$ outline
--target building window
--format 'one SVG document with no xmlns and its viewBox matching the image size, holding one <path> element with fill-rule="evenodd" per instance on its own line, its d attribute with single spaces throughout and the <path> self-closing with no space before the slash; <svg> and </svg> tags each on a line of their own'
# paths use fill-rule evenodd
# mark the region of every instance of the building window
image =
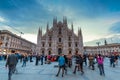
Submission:
<svg viewBox="0 0 120 80">
<path fill-rule="evenodd" d="M 44 54 L 44 50 L 42 50 L 42 54 Z"/>
<path fill-rule="evenodd" d="M 59 42 L 61 42 L 61 38 L 59 38 Z"/>
<path fill-rule="evenodd" d="M 78 53 L 78 50 L 74 51 L 77 53 Z"/>
<path fill-rule="evenodd" d="M 1 40 L 4 40 L 4 36 L 1 36 Z"/>
<path fill-rule="evenodd" d="M 71 47 L 71 43 L 70 42 L 68 43 L 69 47 Z"/>
<path fill-rule="evenodd" d="M 71 41 L 71 37 L 69 35 L 68 40 Z"/>
<path fill-rule="evenodd" d="M 53 40 L 52 39 L 51 35 L 50 37 L 49 35 L 49 41 Z"/>
<path fill-rule="evenodd" d="M 42 44 L 43 48 L 45 45 L 44 41 Z"/>
<path fill-rule="evenodd" d="M 70 49 L 69 54 L 71 54 L 71 50 Z"/>
<path fill-rule="evenodd" d="M 51 52 L 51 51 L 49 51 L 48 53 L 50 56 Z"/>
<path fill-rule="evenodd" d="M 51 47 L 51 43 L 49 43 L 49 47 Z"/>
<path fill-rule="evenodd" d="M 78 47 L 77 41 L 76 43 L 75 41 L 75 46 Z"/>
<path fill-rule="evenodd" d="M 59 34 L 61 34 L 61 28 L 59 28 Z"/>
<path fill-rule="evenodd" d="M 9 41 L 9 37 L 7 37 L 6 40 Z"/>
</svg>

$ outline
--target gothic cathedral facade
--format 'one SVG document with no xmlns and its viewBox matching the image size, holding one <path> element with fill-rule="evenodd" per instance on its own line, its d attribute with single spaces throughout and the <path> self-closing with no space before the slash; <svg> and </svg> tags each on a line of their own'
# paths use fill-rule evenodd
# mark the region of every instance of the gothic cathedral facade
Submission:
<svg viewBox="0 0 120 80">
<path fill-rule="evenodd" d="M 61 54 L 61 53 L 66 55 L 66 54 L 70 53 L 73 54 L 77 52 L 79 53 L 83 53 L 83 38 L 81 29 L 78 29 L 78 34 L 77 36 L 74 32 L 73 24 L 71 24 L 71 29 L 68 28 L 67 20 L 68 19 L 64 17 L 63 20 L 63 22 L 59 21 L 58 23 L 57 18 L 54 18 L 53 21 L 53 25 L 49 30 L 49 26 L 47 23 L 46 32 L 45 34 L 42 33 L 42 29 L 39 28 L 38 33 L 37 40 L 36 53 L 39 54 L 52 54 L 56 55 Z"/>
</svg>

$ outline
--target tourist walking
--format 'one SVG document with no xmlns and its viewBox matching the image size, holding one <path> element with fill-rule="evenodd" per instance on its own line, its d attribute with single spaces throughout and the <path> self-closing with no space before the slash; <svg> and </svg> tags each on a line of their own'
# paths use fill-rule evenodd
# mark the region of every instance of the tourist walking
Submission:
<svg viewBox="0 0 120 80">
<path fill-rule="evenodd" d="M 86 67 L 87 65 L 87 55 L 85 53 L 83 56 L 83 61 L 85 64 Z"/>
<path fill-rule="evenodd" d="M 68 62 L 68 67 L 71 68 L 72 66 L 72 54 L 70 52 L 67 56 Z"/>
<path fill-rule="evenodd" d="M 26 65 L 27 60 L 28 61 L 27 55 L 24 55 L 23 60 L 22 68 L 23 67 L 27 66 Z"/>
<path fill-rule="evenodd" d="M 68 59 L 66 55 L 64 55 L 65 61 L 65 67 L 64 65 L 65 74 L 67 74 L 67 69 L 68 63 Z"/>
<path fill-rule="evenodd" d="M 83 67 L 83 57 L 81 53 L 79 56 L 79 62 L 81 74 L 82 76 L 84 74 Z"/>
<path fill-rule="evenodd" d="M 102 56 L 101 55 L 100 53 L 97 58 L 99 71 L 100 71 L 100 75 L 104 75 L 105 77 L 104 69 L 104 65 L 103 64 L 104 60 Z"/>
<path fill-rule="evenodd" d="M 44 55 L 43 53 L 40 57 L 41 65 L 43 65 Z"/>
<path fill-rule="evenodd" d="M 11 80 L 11 77 L 12 75 L 15 71 L 18 60 L 17 56 L 15 54 L 15 50 L 12 50 L 10 55 L 9 55 L 7 59 L 6 64 L 5 66 L 8 67 L 9 71 L 8 72 L 8 80 Z"/>
<path fill-rule="evenodd" d="M 36 56 L 36 60 L 35 65 L 37 66 L 40 60 L 40 57 L 38 53 Z"/>
<path fill-rule="evenodd" d="M 115 67 L 115 58 L 114 54 L 111 54 L 110 57 L 110 67 Z"/>
<path fill-rule="evenodd" d="M 75 56 L 75 67 L 73 73 L 76 74 L 76 73 L 77 67 L 79 72 L 80 68 L 80 57 L 78 53 L 76 53 Z"/>
<path fill-rule="evenodd" d="M 91 53 L 88 57 L 89 63 L 89 68 L 93 67 L 92 68 L 92 70 L 96 69 L 94 67 L 95 62 L 94 61 L 94 57 Z"/>
<path fill-rule="evenodd" d="M 64 75 L 64 71 L 65 61 L 64 54 L 60 54 L 60 57 L 58 58 L 59 68 L 58 72 L 56 76 L 56 77 L 60 75 L 59 74 L 62 68 L 62 78 Z"/>
</svg>

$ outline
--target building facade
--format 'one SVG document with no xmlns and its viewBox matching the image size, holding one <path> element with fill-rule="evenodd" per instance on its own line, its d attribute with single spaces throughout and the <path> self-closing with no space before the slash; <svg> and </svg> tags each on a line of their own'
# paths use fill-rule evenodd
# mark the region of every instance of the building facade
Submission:
<svg viewBox="0 0 120 80">
<path fill-rule="evenodd" d="M 24 39 L 19 36 L 18 36 L 15 34 L 14 34 L 11 32 L 7 30 L 0 30 L 0 42 L 2 43 L 0 47 L 0 53 L 11 53 L 9 52 L 13 49 L 17 51 L 19 53 L 27 53 L 27 54 L 31 53 L 35 53 L 36 48 L 36 44 L 33 43 Z"/>
<path fill-rule="evenodd" d="M 37 45 L 36 50 L 38 54 L 57 54 L 55 55 L 59 54 L 64 53 L 62 54 L 67 54 L 69 53 L 74 54 L 75 52 L 82 53 L 83 53 L 83 38 L 81 29 L 78 29 L 78 34 L 77 36 L 74 32 L 73 24 L 71 24 L 71 29 L 68 28 L 67 20 L 64 16 L 63 21 L 57 21 L 57 18 L 54 18 L 53 20 L 53 24 L 51 28 L 49 28 L 49 24 L 47 24 L 46 28 L 46 32 L 47 33 L 43 34 L 42 29 L 39 28 L 38 33 L 37 41 Z"/>
<path fill-rule="evenodd" d="M 110 44 L 97 46 L 85 46 L 84 48 L 84 52 L 87 54 L 100 54 L 98 53 L 105 55 L 110 55 L 112 53 L 116 53 L 120 54 L 120 43 L 113 43 L 115 44 Z"/>
</svg>

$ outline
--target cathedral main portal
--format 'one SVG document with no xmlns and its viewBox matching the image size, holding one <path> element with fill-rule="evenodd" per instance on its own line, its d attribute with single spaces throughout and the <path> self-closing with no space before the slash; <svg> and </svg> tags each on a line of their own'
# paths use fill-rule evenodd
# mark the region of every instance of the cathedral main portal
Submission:
<svg viewBox="0 0 120 80">
<path fill-rule="evenodd" d="M 61 54 L 62 52 L 62 48 L 58 48 L 58 54 Z"/>
</svg>

